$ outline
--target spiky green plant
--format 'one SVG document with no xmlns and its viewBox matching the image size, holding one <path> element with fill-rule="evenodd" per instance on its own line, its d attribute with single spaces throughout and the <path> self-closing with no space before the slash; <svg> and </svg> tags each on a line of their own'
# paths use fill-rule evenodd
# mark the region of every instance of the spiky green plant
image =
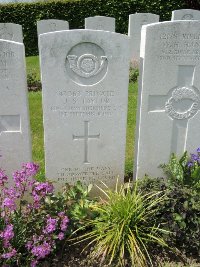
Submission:
<svg viewBox="0 0 200 267">
<path fill-rule="evenodd" d="M 154 193 L 142 194 L 137 187 L 137 183 L 133 186 L 129 183 L 121 186 L 116 185 L 116 189 L 112 191 L 104 184 L 106 190 L 100 189 L 104 194 L 107 199 L 96 203 L 93 208 L 99 215 L 96 219 L 88 222 L 87 226 L 93 229 L 89 232 L 81 237 L 82 240 L 90 240 L 88 245 L 94 244 L 94 250 L 92 254 L 93 257 L 98 257 L 103 261 L 108 261 L 109 265 L 114 262 L 119 266 L 123 266 L 126 258 L 131 261 L 132 267 L 142 267 L 153 266 L 151 256 L 148 249 L 151 244 L 158 244 L 167 247 L 167 245 L 162 237 L 163 233 L 168 235 L 168 232 L 160 228 L 160 225 L 155 225 L 154 218 L 158 208 L 159 203 L 166 197 L 158 192 Z"/>
</svg>

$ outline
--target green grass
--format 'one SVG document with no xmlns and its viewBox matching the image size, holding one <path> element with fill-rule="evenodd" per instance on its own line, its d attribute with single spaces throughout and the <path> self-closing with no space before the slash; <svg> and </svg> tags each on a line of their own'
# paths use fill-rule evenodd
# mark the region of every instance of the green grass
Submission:
<svg viewBox="0 0 200 267">
<path fill-rule="evenodd" d="M 38 178 L 40 178 L 44 176 L 44 148 L 43 129 L 42 108 L 42 101 L 41 92 L 29 92 L 29 100 L 30 120 L 31 129 L 32 143 L 32 153 L 33 161 L 39 163 L 40 167 L 40 171 L 38 174 Z"/>
<path fill-rule="evenodd" d="M 41 171 L 40 176 L 44 173 L 44 160 L 43 137 L 42 113 L 42 105 L 41 92 L 30 92 L 29 95 L 31 126 L 32 135 L 33 149 L 33 160 L 39 163 L 41 167 Z M 132 174 L 133 166 L 133 156 L 134 138 L 136 119 L 136 114 L 137 92 L 137 84 L 130 83 L 129 88 L 128 116 L 127 127 L 127 139 L 126 152 L 125 175 L 127 176 Z M 39 64 L 39 60 L 38 56 L 26 57 L 27 72 L 28 74 L 35 73 L 38 80 L 40 79 Z"/>
<path fill-rule="evenodd" d="M 26 61 L 27 75 L 31 74 L 35 74 L 36 75 L 36 79 L 39 80 L 40 80 L 40 76 L 39 61 L 39 57 L 37 56 L 33 56 L 29 57 L 26 57 Z"/>
</svg>

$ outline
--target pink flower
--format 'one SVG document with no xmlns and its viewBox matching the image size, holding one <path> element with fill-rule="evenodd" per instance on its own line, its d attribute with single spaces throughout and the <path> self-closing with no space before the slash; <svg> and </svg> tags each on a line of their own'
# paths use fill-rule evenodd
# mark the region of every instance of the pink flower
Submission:
<svg viewBox="0 0 200 267">
<path fill-rule="evenodd" d="M 48 234 L 54 232 L 56 229 L 58 219 L 54 219 L 50 217 L 47 219 L 47 224 L 44 230 L 43 229 L 43 233 Z"/>
<path fill-rule="evenodd" d="M 58 234 L 58 239 L 61 240 L 65 239 L 64 238 L 64 234 L 65 233 L 61 232 Z"/>
<path fill-rule="evenodd" d="M 38 245 L 33 247 L 31 251 L 32 254 L 37 257 L 37 259 L 45 258 L 48 254 L 49 255 L 52 249 L 50 244 L 45 241 L 44 240 L 43 244 Z"/>
<path fill-rule="evenodd" d="M 7 182 L 8 178 L 5 174 L 3 170 L 1 168 L 0 171 L 0 186 L 5 186 L 3 185 Z"/>
<path fill-rule="evenodd" d="M 0 233 L 0 237 L 5 240 L 8 241 L 12 239 L 14 237 L 13 226 L 12 224 L 8 225 L 7 225 L 4 231 Z"/>
<path fill-rule="evenodd" d="M 2 254 L 2 256 L 1 257 L 5 259 L 9 259 L 16 255 L 17 252 L 16 249 L 12 249 L 10 252 Z"/>
<path fill-rule="evenodd" d="M 7 207 L 10 211 L 16 210 L 16 204 L 13 199 L 6 197 L 8 198 L 5 198 L 2 204 L 3 207 Z"/>
<path fill-rule="evenodd" d="M 22 166 L 22 167 L 25 171 L 27 176 L 32 176 L 36 175 L 39 169 L 39 165 L 34 163 L 35 162 L 27 162 L 29 163 L 24 163 Z"/>
</svg>

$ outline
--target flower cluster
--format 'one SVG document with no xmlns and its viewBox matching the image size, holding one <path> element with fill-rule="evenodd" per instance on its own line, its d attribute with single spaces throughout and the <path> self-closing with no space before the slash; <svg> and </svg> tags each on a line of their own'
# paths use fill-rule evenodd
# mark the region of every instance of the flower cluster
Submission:
<svg viewBox="0 0 200 267">
<path fill-rule="evenodd" d="M 191 154 L 191 156 L 189 160 L 188 161 L 187 166 L 190 168 L 196 166 L 200 166 L 200 146 L 199 148 L 197 148 L 196 152 L 198 153 L 194 154 Z"/>
<path fill-rule="evenodd" d="M 53 184 L 49 182 L 37 182 L 34 178 L 38 171 L 39 167 L 37 164 L 30 162 L 22 164 L 22 169 L 13 173 L 13 185 L 9 187 L 8 178 L 3 170 L 0 169 L 0 266 L 9 266 L 12 264 L 18 266 L 19 258 L 24 256 L 26 262 L 29 262 L 32 267 L 37 266 L 40 260 L 44 258 L 56 249 L 56 244 L 65 238 L 67 229 L 68 227 L 69 219 L 65 211 L 56 211 L 55 208 L 52 212 L 45 204 L 47 198 L 55 197 Z"/>
<path fill-rule="evenodd" d="M 55 245 L 55 240 L 63 240 L 65 236 L 65 232 L 66 232 L 69 221 L 68 217 L 66 216 L 64 212 L 59 212 L 57 218 L 53 218 L 49 215 L 47 215 L 46 222 L 46 223 L 44 227 L 40 236 L 35 235 L 27 242 L 26 246 L 28 250 L 32 255 L 32 259 L 31 264 L 32 267 L 36 266 L 39 260 L 44 258 L 50 254 L 54 249 Z"/>
</svg>

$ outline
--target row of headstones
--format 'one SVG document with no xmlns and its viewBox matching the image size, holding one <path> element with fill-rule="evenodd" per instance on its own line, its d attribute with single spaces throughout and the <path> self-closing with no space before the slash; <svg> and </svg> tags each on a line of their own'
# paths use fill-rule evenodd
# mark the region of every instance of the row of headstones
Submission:
<svg viewBox="0 0 200 267">
<path fill-rule="evenodd" d="M 124 176 L 127 112 L 128 98 L 129 55 L 130 41 L 128 36 L 107 31 L 71 30 L 41 34 L 39 38 L 40 64 L 42 76 L 42 86 L 45 150 L 46 177 L 57 182 L 56 188 L 61 188 L 65 182 L 73 183 L 79 180 L 86 184 L 100 181 L 104 181 L 108 186 L 113 187 L 117 176 L 122 183 Z M 157 176 L 161 174 L 158 165 L 168 161 L 170 153 L 174 152 L 180 155 L 185 150 L 192 152 L 199 145 L 200 115 L 200 21 L 173 21 L 146 25 L 142 27 L 141 48 L 141 73 L 138 103 L 137 124 L 137 129 L 135 145 L 135 177 L 143 177 L 146 173 L 152 176 Z M 31 144 L 26 83 L 24 47 L 22 43 L 0 40 L 0 77 L 1 83 L 0 114 L 0 139 L 1 167 L 10 173 L 19 167 L 22 162 L 31 160 Z"/>
<path fill-rule="evenodd" d="M 141 30 L 142 26 L 147 24 L 159 22 L 159 15 L 154 14 L 150 13 L 138 13 L 129 15 L 129 20 L 128 35 L 131 40 L 131 51 L 130 58 L 132 65 L 137 67 L 139 62 L 140 54 L 140 50 Z M 115 18 L 111 17 L 99 16 L 89 17 L 85 19 L 85 29 L 101 30 L 115 32 Z M 42 20 L 37 22 L 37 29 L 38 35 L 49 32 L 65 30 L 69 30 L 69 24 L 67 21 L 52 19 L 47 20 Z M 9 23 L 3 24 L 3 22 L 0 26 L 0 39 L 12 40 L 18 42 L 23 42 L 23 38 L 22 29 L 21 25 Z M 200 20 L 200 10 L 183 9 L 179 10 L 172 11 L 172 21 L 177 20 Z"/>
</svg>

